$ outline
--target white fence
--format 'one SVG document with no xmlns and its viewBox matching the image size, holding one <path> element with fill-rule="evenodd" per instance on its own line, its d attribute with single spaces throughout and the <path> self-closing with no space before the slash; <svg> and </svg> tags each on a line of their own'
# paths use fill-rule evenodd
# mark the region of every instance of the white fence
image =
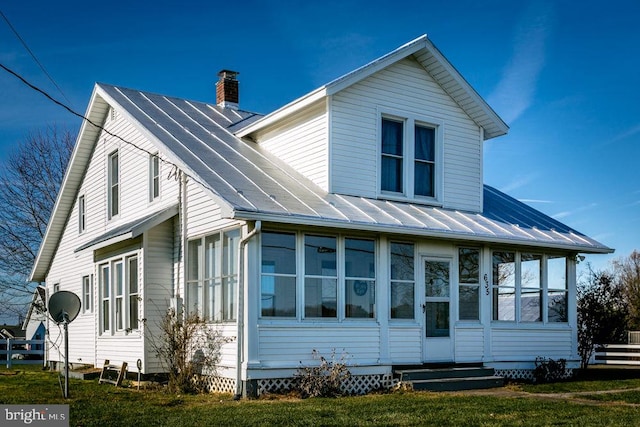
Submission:
<svg viewBox="0 0 640 427">
<path fill-rule="evenodd" d="M 6 339 L 8 340 L 0 340 L 0 360 L 6 359 L 6 364 L 7 368 L 11 368 L 15 364 L 43 364 L 44 352 L 44 340 Z M 38 358 L 31 358 L 32 354 L 34 356 L 41 356 Z"/>
<path fill-rule="evenodd" d="M 603 345 L 597 345 L 593 362 L 596 364 L 625 365 L 636 365 L 640 366 L 640 344 L 605 344 Z"/>
</svg>

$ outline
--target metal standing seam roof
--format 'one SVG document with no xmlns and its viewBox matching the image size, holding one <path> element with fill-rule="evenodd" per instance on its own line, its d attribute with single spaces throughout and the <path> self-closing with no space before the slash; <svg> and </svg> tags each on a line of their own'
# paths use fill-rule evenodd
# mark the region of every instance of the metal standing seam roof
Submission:
<svg viewBox="0 0 640 427">
<path fill-rule="evenodd" d="M 99 93 L 130 119 L 143 127 L 156 143 L 167 151 L 169 157 L 186 170 L 188 175 L 202 185 L 226 205 L 229 217 L 248 220 L 257 220 L 364 230 L 482 242 L 521 245 L 568 250 L 589 253 L 611 253 L 610 248 L 580 233 L 539 211 L 489 186 L 484 186 L 484 211 L 480 213 L 464 212 L 426 205 L 327 193 L 308 179 L 257 144 L 241 140 L 231 132 L 262 117 L 252 113 L 221 108 L 217 106 L 107 85 L 99 84 Z"/>
</svg>

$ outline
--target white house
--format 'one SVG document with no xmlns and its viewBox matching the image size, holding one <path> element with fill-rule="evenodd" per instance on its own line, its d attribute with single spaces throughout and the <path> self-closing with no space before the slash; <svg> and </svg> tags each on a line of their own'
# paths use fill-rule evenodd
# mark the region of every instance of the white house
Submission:
<svg viewBox="0 0 640 427">
<path fill-rule="evenodd" d="M 79 294 L 83 310 L 69 328 L 71 362 L 101 366 L 107 358 L 113 363 L 142 361 L 143 374 L 161 371 L 148 338 L 169 306 L 198 311 L 232 340 L 225 344 L 217 388 L 241 393 L 251 387 L 265 390 L 287 381 L 302 364 L 313 364 L 312 352 L 346 354 L 351 370 L 361 384 L 376 386 L 390 377 L 394 366 L 440 362 L 485 364 L 508 376 L 527 376 L 538 357 L 568 360 L 570 368 L 578 365 L 576 321 L 576 258 L 579 253 L 611 253 L 612 249 L 483 183 L 483 141 L 506 134 L 508 127 L 424 35 L 264 116 L 240 109 L 236 73 L 222 70 L 217 87 L 217 106 L 103 84 L 96 85 L 69 166 L 30 278 L 45 284 L 49 294 L 59 289 Z M 48 353 L 54 362 L 59 352 Z"/>
</svg>

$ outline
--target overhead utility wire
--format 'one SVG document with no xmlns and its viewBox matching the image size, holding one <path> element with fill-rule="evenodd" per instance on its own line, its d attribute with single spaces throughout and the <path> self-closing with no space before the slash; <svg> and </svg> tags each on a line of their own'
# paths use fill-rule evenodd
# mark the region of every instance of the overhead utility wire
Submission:
<svg viewBox="0 0 640 427">
<path fill-rule="evenodd" d="M 122 137 L 108 130 L 104 127 L 94 122 L 82 114 L 77 112 L 70 107 L 54 98 L 45 91 L 34 85 L 16 72 L 0 63 L 0 68 L 1 68 L 13 75 L 20 80 L 27 86 L 43 95 L 51 101 L 65 109 L 72 114 L 86 121 L 90 124 L 111 136 L 118 139 L 134 148 L 152 156 L 157 155 L 157 153 L 153 153 Z M 179 170 L 194 181 L 206 188 L 209 187 L 193 176 L 188 174 L 182 170 L 179 165 L 165 159 L 159 158 L 160 161 L 164 163 L 172 166 Z"/>
<path fill-rule="evenodd" d="M 58 90 L 67 101 L 69 104 L 73 104 L 67 97 L 65 94 L 49 73 L 48 73 L 43 65 L 37 58 L 33 52 L 28 46 L 25 41 L 20 35 L 3 12 L 0 9 L 0 14 L 6 22 L 7 24 L 34 60 L 38 65 L 43 72 Z"/>
</svg>

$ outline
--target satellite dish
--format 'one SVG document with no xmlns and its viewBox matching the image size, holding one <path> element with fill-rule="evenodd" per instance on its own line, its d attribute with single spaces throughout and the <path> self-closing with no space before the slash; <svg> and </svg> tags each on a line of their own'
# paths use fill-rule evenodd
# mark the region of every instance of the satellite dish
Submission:
<svg viewBox="0 0 640 427">
<path fill-rule="evenodd" d="M 63 392 L 64 398 L 69 398 L 69 354 L 68 331 L 68 324 L 74 320 L 80 312 L 81 302 L 77 295 L 68 291 L 57 291 L 49 298 L 48 307 L 48 311 L 53 320 L 58 324 L 62 323 L 64 325 L 65 359 L 65 386 Z"/>
<path fill-rule="evenodd" d="M 48 307 L 48 312 L 54 321 L 59 324 L 64 322 L 69 323 L 73 321 L 76 318 L 80 311 L 81 305 L 81 301 L 77 295 L 68 291 L 59 291 L 50 296 Z"/>
</svg>

